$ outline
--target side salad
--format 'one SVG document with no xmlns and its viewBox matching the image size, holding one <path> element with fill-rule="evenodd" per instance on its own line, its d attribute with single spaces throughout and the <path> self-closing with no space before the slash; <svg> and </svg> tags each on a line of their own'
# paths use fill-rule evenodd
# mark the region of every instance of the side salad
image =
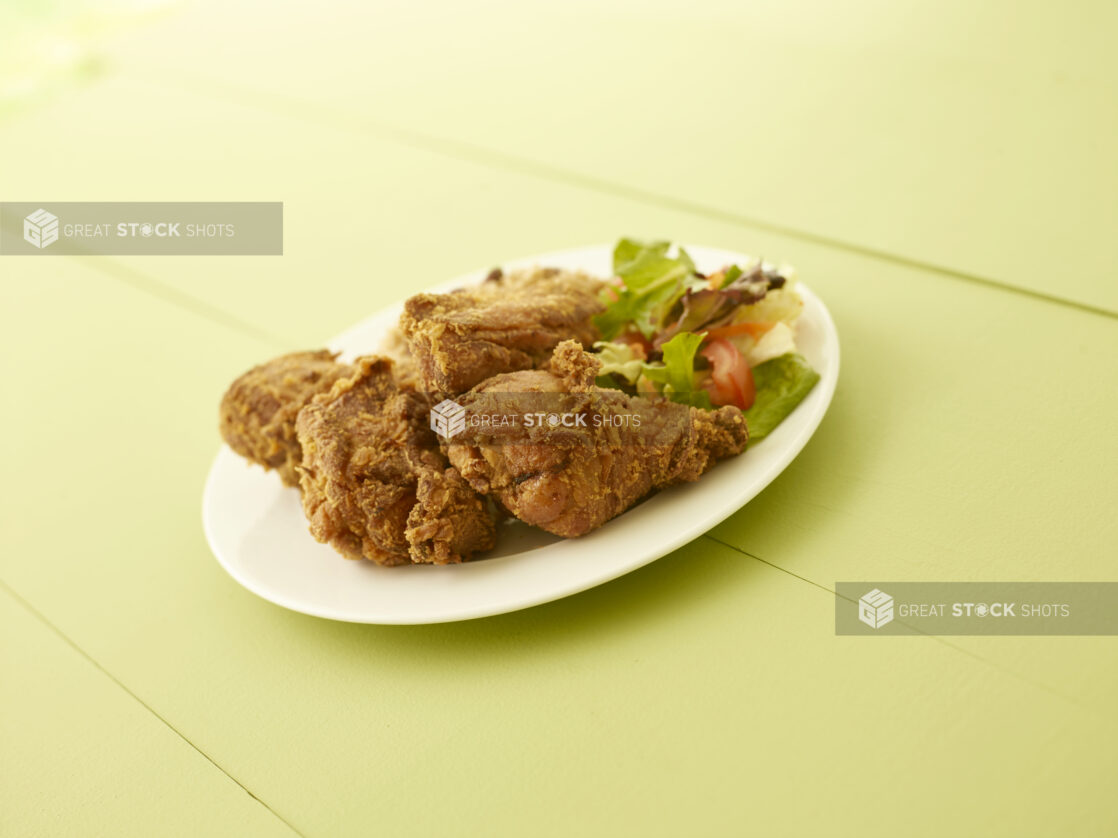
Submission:
<svg viewBox="0 0 1118 838">
<path fill-rule="evenodd" d="M 760 440 L 775 428 L 812 389 L 820 377 L 796 350 L 794 329 L 803 307 L 791 268 L 773 266 L 760 260 L 744 265 L 728 265 L 707 276 L 699 272 L 685 250 L 665 241 L 644 242 L 622 238 L 613 251 L 614 277 L 603 295 L 608 308 L 594 319 L 604 339 L 593 345 L 602 363 L 598 384 L 636 394 L 662 397 L 704 409 L 732 404 L 744 411 L 751 441 Z"/>
</svg>

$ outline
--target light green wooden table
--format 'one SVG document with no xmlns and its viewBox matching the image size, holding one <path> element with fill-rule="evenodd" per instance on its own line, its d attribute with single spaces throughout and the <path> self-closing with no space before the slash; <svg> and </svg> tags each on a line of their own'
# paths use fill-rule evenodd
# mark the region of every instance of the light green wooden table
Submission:
<svg viewBox="0 0 1118 838">
<path fill-rule="evenodd" d="M 97 45 L 100 73 L 10 114 L 0 124 L 2 200 L 284 200 L 284 257 L 0 258 L 5 479 L 0 490 L 0 835 L 488 835 L 1118 835 L 1118 641 L 1114 638 L 836 638 L 833 587 L 837 580 L 1118 580 L 1118 391 L 1118 65 L 1110 43 L 1118 26 L 1114 3 L 696 3 L 451 4 L 280 4 L 193 2 Z M 199 526 L 201 485 L 217 446 L 216 405 L 229 379 L 278 351 L 315 346 L 379 306 L 460 272 L 534 252 L 613 239 L 622 234 L 669 237 L 787 259 L 829 304 L 843 340 L 843 373 L 830 414 L 801 456 L 766 492 L 708 535 L 638 572 L 567 600 L 498 618 L 429 627 L 344 626 L 286 612 L 240 589 L 212 559 Z"/>
</svg>

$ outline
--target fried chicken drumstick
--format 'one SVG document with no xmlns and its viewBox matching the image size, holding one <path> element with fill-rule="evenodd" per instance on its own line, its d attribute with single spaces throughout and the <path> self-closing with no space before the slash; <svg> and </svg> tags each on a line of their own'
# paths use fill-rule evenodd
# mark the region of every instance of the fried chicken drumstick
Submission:
<svg viewBox="0 0 1118 838">
<path fill-rule="evenodd" d="M 594 386 L 599 363 L 574 340 L 559 344 L 547 369 L 520 371 L 491 378 L 457 400 L 474 414 L 546 417 L 526 428 L 524 422 L 507 427 L 496 423 L 479 431 L 471 427 L 447 444 L 448 459 L 477 491 L 492 496 L 517 518 L 563 537 L 582 536 L 629 508 L 652 490 L 696 480 L 719 459 L 741 453 L 749 438 L 741 410 L 729 406 L 710 412 L 662 400 L 654 401 Z M 553 416 L 584 417 L 567 425 L 549 419 Z"/>
<path fill-rule="evenodd" d="M 421 384 L 429 391 L 453 396 L 463 392 L 496 374 L 535 368 L 547 360 L 558 343 L 572 338 L 587 347 L 600 337 L 591 319 L 605 308 L 598 298 L 605 283 L 584 273 L 547 268 L 537 268 L 505 275 L 496 270 L 483 285 L 446 294 L 421 294 L 408 299 L 400 324 L 418 365 Z"/>
</svg>

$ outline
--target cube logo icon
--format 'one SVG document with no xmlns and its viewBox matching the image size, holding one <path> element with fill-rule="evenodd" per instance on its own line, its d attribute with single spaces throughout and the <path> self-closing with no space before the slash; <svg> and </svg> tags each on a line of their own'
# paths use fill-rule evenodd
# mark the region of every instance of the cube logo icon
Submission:
<svg viewBox="0 0 1118 838">
<path fill-rule="evenodd" d="M 466 423 L 466 412 L 465 408 L 451 400 L 447 399 L 441 402 L 432 409 L 430 416 L 430 426 L 442 439 L 451 439 L 465 429 Z"/>
<path fill-rule="evenodd" d="M 26 217 L 24 221 L 24 239 L 34 246 L 41 249 L 46 247 L 59 239 L 59 222 L 57 217 L 44 209 L 40 208 Z"/>
<path fill-rule="evenodd" d="M 882 627 L 892 621 L 894 617 L 894 601 L 892 597 L 880 590 L 875 588 L 859 599 L 858 610 L 859 620 L 875 629 Z"/>
</svg>

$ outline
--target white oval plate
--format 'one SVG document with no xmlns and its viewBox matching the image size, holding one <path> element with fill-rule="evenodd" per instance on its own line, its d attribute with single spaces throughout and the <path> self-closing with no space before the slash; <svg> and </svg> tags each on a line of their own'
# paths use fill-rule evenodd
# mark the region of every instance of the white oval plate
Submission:
<svg viewBox="0 0 1118 838">
<path fill-rule="evenodd" d="M 697 482 L 664 490 L 593 532 L 578 539 L 562 539 L 516 521 L 501 526 L 497 548 L 481 560 L 450 566 L 417 565 L 387 568 L 368 562 L 347 560 L 310 536 L 296 489 L 283 487 L 276 476 L 248 463 L 223 445 L 212 467 L 204 489 L 203 521 L 206 537 L 219 562 L 236 581 L 263 598 L 298 612 L 341 621 L 383 624 L 423 624 L 469 619 L 517 610 L 577 593 L 637 569 L 701 535 L 747 503 L 779 475 L 804 447 L 824 416 L 835 389 L 839 368 L 839 346 L 835 326 L 823 302 L 801 283 L 798 287 L 806 303 L 798 326 L 797 347 L 822 377 L 810 394 L 768 437 L 738 457 L 722 462 Z M 347 358 L 375 351 L 402 311 L 402 301 L 364 320 L 329 344 Z M 541 265 L 583 269 L 601 276 L 610 275 L 612 248 L 605 245 L 542 255 L 510 263 L 506 267 Z M 731 262 L 744 263 L 749 256 L 718 249 L 686 246 L 700 270 L 711 271 Z M 486 269 L 446 282 L 431 291 L 446 291 L 482 281 Z"/>
</svg>

